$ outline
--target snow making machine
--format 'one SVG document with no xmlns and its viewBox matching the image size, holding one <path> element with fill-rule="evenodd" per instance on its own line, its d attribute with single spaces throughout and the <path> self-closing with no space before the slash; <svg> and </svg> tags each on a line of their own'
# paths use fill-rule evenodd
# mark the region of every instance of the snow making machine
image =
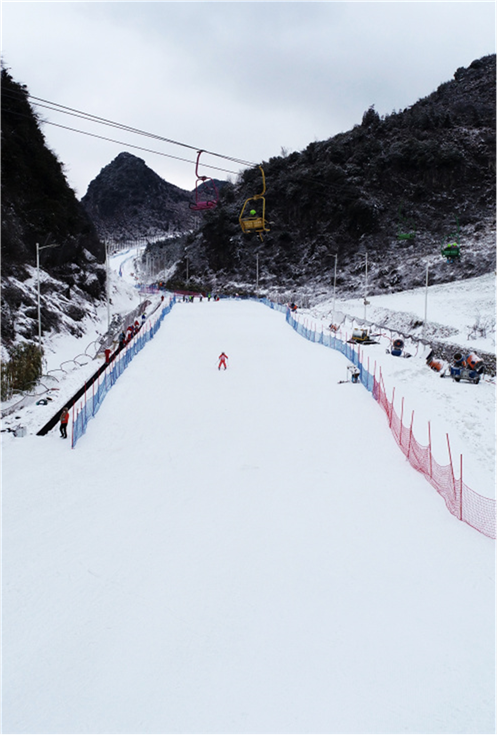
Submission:
<svg viewBox="0 0 497 735">
<path fill-rule="evenodd" d="M 459 382 L 463 380 L 471 383 L 478 384 L 484 372 L 484 363 L 474 352 L 467 355 L 458 352 L 454 354 L 452 362 L 449 367 L 449 372 L 450 376 L 454 381 Z"/>
<path fill-rule="evenodd" d="M 361 370 L 355 365 L 353 364 L 347 366 L 347 376 L 345 380 L 340 380 L 338 384 L 342 384 L 350 382 L 357 385 L 360 381 Z"/>
<path fill-rule="evenodd" d="M 400 338 L 397 338 L 392 341 L 391 347 L 386 349 L 387 354 L 391 354 L 393 356 L 406 358 L 411 357 L 410 353 L 406 352 L 404 340 Z"/>
</svg>

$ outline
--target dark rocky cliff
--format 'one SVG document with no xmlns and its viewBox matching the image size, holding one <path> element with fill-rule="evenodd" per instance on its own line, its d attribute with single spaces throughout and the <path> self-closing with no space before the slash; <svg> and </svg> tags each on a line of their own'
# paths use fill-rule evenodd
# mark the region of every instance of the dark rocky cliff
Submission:
<svg viewBox="0 0 497 735">
<path fill-rule="evenodd" d="M 152 239 L 162 235 L 177 234 L 187 231 L 194 226 L 195 219 L 189 207 L 192 198 L 190 193 L 167 182 L 146 165 L 143 160 L 127 152 L 121 152 L 111 163 L 104 167 L 90 184 L 82 202 L 100 234 L 113 240 Z"/>
<path fill-rule="evenodd" d="M 42 299 L 42 329 L 58 328 L 62 316 L 59 309 L 50 304 L 50 295 L 55 292 L 60 292 L 66 317 L 71 310 L 75 317 L 74 330 L 84 311 L 79 302 L 92 303 L 102 297 L 105 288 L 104 247 L 97 235 L 94 225 L 65 178 L 62 165 L 47 146 L 37 119 L 30 106 L 26 87 L 16 83 L 8 71 L 2 67 L 2 146 L 1 169 L 2 217 L 1 244 L 2 264 L 2 343 L 6 349 L 19 336 L 30 340 L 37 332 L 36 288 L 33 284 L 33 270 L 36 264 L 36 244 L 43 245 L 55 243 L 60 247 L 42 250 L 40 256 L 41 265 L 51 285 L 44 284 Z"/>
</svg>

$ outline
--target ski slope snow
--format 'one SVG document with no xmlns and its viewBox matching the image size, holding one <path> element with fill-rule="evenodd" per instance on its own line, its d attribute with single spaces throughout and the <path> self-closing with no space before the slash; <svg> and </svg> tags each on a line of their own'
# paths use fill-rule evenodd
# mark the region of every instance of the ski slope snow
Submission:
<svg viewBox="0 0 497 735">
<path fill-rule="evenodd" d="M 45 437 L 3 438 L 3 731 L 16 733 L 493 733 L 495 708 L 495 649 L 494 542 L 452 517 L 432 487 L 410 467 L 391 436 L 384 414 L 361 385 L 341 384 L 347 362 L 342 355 L 301 338 L 285 324 L 283 315 L 251 301 L 177 303 L 155 336 L 122 374 L 74 450 L 53 431 Z M 217 357 L 224 350 L 230 358 L 228 371 L 217 371 Z"/>
<path fill-rule="evenodd" d="M 495 287 L 495 274 L 490 273 L 483 276 L 451 283 L 391 294 L 368 296 L 367 319 L 376 325 L 370 328 L 378 343 L 364 348 L 362 352 L 364 364 L 369 361 L 370 369 L 377 365 L 376 375 L 381 373 L 389 398 L 394 394 L 396 411 L 400 415 L 404 401 L 404 424 L 408 426 L 414 411 L 413 431 L 422 445 L 428 446 L 428 421 L 431 425 L 434 454 L 441 465 L 450 464 L 446 437 L 449 436 L 451 451 L 457 477 L 462 454 L 464 480 L 475 492 L 486 497 L 495 497 L 496 397 L 494 376 L 486 374 L 477 386 L 463 381 L 458 384 L 449 378 L 440 379 L 440 374 L 429 370 L 425 359 L 431 350 L 430 339 L 446 344 L 449 352 L 464 351 L 495 355 L 496 294 Z M 342 322 L 340 337 L 352 333 L 352 317 L 359 324 L 366 312 L 362 298 L 336 302 L 335 321 L 339 322 L 347 314 L 350 318 Z M 313 328 L 326 330 L 333 317 L 333 302 L 323 302 L 311 310 L 298 310 L 300 322 L 306 320 Z M 407 335 L 422 339 L 425 308 L 427 313 L 427 347 L 413 339 L 406 338 L 406 351 L 412 355 L 408 360 L 385 355 L 395 337 Z M 475 325 L 479 325 L 482 333 L 474 332 Z"/>
</svg>

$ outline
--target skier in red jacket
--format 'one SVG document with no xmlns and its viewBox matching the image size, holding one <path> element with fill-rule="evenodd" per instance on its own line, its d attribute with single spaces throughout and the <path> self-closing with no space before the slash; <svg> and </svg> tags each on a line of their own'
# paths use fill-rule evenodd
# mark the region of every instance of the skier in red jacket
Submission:
<svg viewBox="0 0 497 735">
<path fill-rule="evenodd" d="M 227 368 L 226 359 L 227 361 L 228 357 L 223 351 L 219 357 L 219 363 L 218 370 L 222 369 L 220 368 L 223 367 L 225 371 Z"/>
<path fill-rule="evenodd" d="M 62 438 L 67 438 L 67 427 L 69 420 L 70 416 L 68 408 L 64 407 L 62 410 L 60 420 L 60 433 Z"/>
</svg>

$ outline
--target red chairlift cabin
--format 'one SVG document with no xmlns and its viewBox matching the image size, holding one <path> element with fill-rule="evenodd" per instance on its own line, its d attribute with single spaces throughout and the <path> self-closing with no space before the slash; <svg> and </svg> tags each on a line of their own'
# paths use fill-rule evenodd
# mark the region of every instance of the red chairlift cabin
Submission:
<svg viewBox="0 0 497 735">
<path fill-rule="evenodd" d="M 203 150 L 198 151 L 196 166 L 196 176 L 197 178 L 195 186 L 195 202 L 191 202 L 189 206 L 192 211 L 205 211 L 214 209 L 219 201 L 219 196 L 217 188 L 214 182 L 210 177 L 204 176 L 200 176 L 198 172 L 199 161 L 202 151 Z M 206 184 L 205 182 L 211 182 Z"/>
</svg>

